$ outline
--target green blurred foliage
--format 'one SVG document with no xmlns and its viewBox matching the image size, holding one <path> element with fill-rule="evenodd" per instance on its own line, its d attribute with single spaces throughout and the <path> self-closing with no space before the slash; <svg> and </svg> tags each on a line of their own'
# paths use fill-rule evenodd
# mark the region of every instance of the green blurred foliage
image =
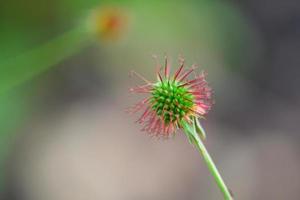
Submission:
<svg viewBox="0 0 300 200">
<path fill-rule="evenodd" d="M 192 62 L 196 59 L 209 66 L 227 67 L 227 69 L 236 70 L 246 61 L 250 59 L 244 49 L 251 44 L 251 31 L 243 15 L 233 6 L 227 2 L 219 0 L 188 0 L 184 1 L 160 0 L 143 1 L 139 0 L 115 0 L 111 1 L 87 0 L 14 0 L 14 1 L 0 1 L 0 41 L 1 45 L 0 62 L 0 76 L 2 80 L 9 80 L 4 83 L 12 85 L 0 85 L 0 87 L 11 88 L 26 78 L 30 74 L 36 75 L 44 69 L 43 63 L 49 63 L 55 67 L 54 56 L 48 56 L 56 51 L 53 47 L 55 39 L 82 21 L 90 10 L 98 6 L 120 6 L 127 9 L 132 20 L 128 36 L 125 41 L 118 44 L 103 44 L 99 45 L 106 61 L 111 64 L 110 73 L 127 73 L 134 62 L 134 66 L 153 66 L 150 56 L 153 52 L 161 55 L 165 52 L 174 57 L 181 53 Z M 25 116 L 29 115 L 32 102 L 25 100 L 29 93 L 23 90 L 14 89 L 0 94 L 0 137 L 1 143 L 0 156 L 4 155 L 8 148 L 15 129 L 21 126 Z M 24 55 L 17 65 L 6 65 L 8 60 L 12 61 L 20 55 Z M 34 57 L 39 57 L 42 55 L 41 59 L 46 59 L 46 62 L 32 62 Z M 149 65 L 141 58 L 149 54 Z M 40 45 L 47 43 L 47 49 Z M 153 69 L 148 68 L 149 72 L 153 73 Z M 68 45 L 68 42 L 60 44 Z"/>
<path fill-rule="evenodd" d="M 0 41 L 1 45 L 0 58 L 0 68 L 2 79 L 13 78 L 15 77 L 14 70 L 3 63 L 9 60 L 13 60 L 17 56 L 22 54 L 46 39 L 50 35 L 43 36 L 43 34 L 54 27 L 57 20 L 55 13 L 57 4 L 53 1 L 47 1 L 29 0 L 27 1 L 0 1 Z M 0 94 L 0 171 L 0 183 L 2 184 L 4 172 L 3 168 L 5 165 L 5 159 L 10 151 L 19 130 L 24 122 L 31 117 L 31 112 L 32 110 L 30 96 L 33 94 L 29 86 L 23 87 L 15 87 L 10 90 Z M 4 73 L 8 76 L 3 77 Z"/>
<path fill-rule="evenodd" d="M 179 1 L 164 0 L 141 1 L 117 0 L 110 1 L 86 0 L 56 0 L 52 1 L 42 0 L 34 0 L 22 1 L 1 1 L 0 6 L 0 39 L 1 45 L 0 64 L 1 80 L 7 80 L 7 84 L 15 84 L 30 74 L 36 74 L 41 71 L 40 68 L 44 68 L 43 63 L 52 63 L 53 56 L 43 55 L 56 51 L 53 44 L 56 40 L 50 41 L 56 35 L 73 26 L 84 18 L 90 9 L 100 6 L 119 6 L 127 8 L 133 20 L 129 36 L 123 45 L 104 45 L 102 51 L 112 60 L 112 64 L 116 66 L 125 66 L 118 71 L 125 72 L 131 67 L 132 60 L 139 54 L 161 53 L 166 52 L 172 56 L 182 52 L 189 60 L 193 60 L 197 54 L 204 64 L 218 65 L 222 63 L 225 67 L 236 69 L 247 59 L 247 53 L 243 52 L 244 47 L 250 44 L 249 36 L 250 32 L 243 16 L 232 5 L 219 0 Z M 35 55 L 42 58 L 46 62 L 31 62 Z M 49 40 L 48 51 L 39 46 Z M 16 58 L 25 52 L 31 52 L 23 55 L 21 60 Z M 0 87 L 8 88 L 11 86 L 2 84 Z M 16 65 L 11 64 L 16 59 Z M 128 68 L 126 62 L 123 58 L 127 59 Z M 13 61 L 7 64 L 7 60 Z M 35 46 L 35 50 L 31 50 Z"/>
<path fill-rule="evenodd" d="M 0 190 L 3 185 L 3 177 L 6 171 L 6 160 L 9 156 L 11 150 L 11 146 L 14 146 L 16 137 L 17 137 L 16 132 L 20 129 L 22 124 L 26 122 L 26 119 L 30 119 L 31 115 L 31 109 L 32 111 L 31 104 L 32 106 L 29 96 L 29 92 L 24 92 L 23 88 L 16 88 L 0 96 Z"/>
<path fill-rule="evenodd" d="M 210 67 L 212 71 L 234 70 L 239 71 L 241 67 L 250 59 L 245 51 L 252 42 L 250 36 L 252 32 L 244 16 L 234 6 L 227 2 L 216 0 L 209 1 L 205 0 L 193 1 L 162 1 L 155 0 L 151 1 L 131 1 L 129 5 L 122 2 L 129 11 L 133 19 L 132 24 L 127 40 L 120 44 L 116 45 L 109 44 L 102 48 L 101 54 L 104 54 L 110 64 L 109 69 L 111 73 L 118 73 L 125 74 L 134 66 L 153 66 L 153 62 L 150 58 L 150 54 L 156 54 L 160 56 L 166 53 L 172 56 L 174 63 L 178 54 L 183 54 L 188 61 L 198 63 L 202 66 Z M 154 71 L 148 67 L 148 73 Z M 144 59 L 147 54 L 149 62 Z M 114 69 L 115 66 L 118 70 Z"/>
</svg>

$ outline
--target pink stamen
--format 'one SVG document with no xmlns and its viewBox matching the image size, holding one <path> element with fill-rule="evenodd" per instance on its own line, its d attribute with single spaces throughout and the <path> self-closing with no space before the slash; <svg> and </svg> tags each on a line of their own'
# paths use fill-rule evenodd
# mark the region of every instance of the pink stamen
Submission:
<svg viewBox="0 0 300 200">
<path fill-rule="evenodd" d="M 195 70 L 194 66 L 193 68 L 192 68 L 187 71 L 179 78 L 179 82 L 185 79 L 189 74 Z"/>
<path fill-rule="evenodd" d="M 194 89 L 203 89 L 201 88 L 206 87 L 207 83 L 205 81 L 201 81 L 203 82 L 196 83 L 189 86 L 189 88 Z"/>
<path fill-rule="evenodd" d="M 181 66 L 180 67 L 176 72 L 174 77 L 174 81 L 176 81 L 177 78 L 182 70 L 184 66 L 184 61 L 183 59 Z"/>
<path fill-rule="evenodd" d="M 150 107 L 147 107 L 143 114 L 141 116 L 136 122 L 136 123 L 140 123 L 140 124 L 144 122 L 147 117 L 151 112 L 150 111 Z"/>
<path fill-rule="evenodd" d="M 206 113 L 206 110 L 203 108 L 199 106 L 197 106 L 195 111 L 199 114 L 202 115 Z"/>
<path fill-rule="evenodd" d="M 155 55 L 152 56 L 156 63 L 156 70 L 157 72 L 160 71 L 161 67 L 161 65 L 159 61 L 157 56 Z"/>
<path fill-rule="evenodd" d="M 132 114 L 133 114 L 140 110 L 150 99 L 151 98 L 145 98 L 145 99 L 139 102 L 133 106 L 127 109 L 127 112 L 131 113 Z"/>
<path fill-rule="evenodd" d="M 154 126 L 153 126 L 151 131 L 155 133 L 157 130 L 157 128 L 159 124 L 160 120 L 161 119 L 157 118 L 155 124 L 154 122 Z"/>
<path fill-rule="evenodd" d="M 195 79 L 188 81 L 187 82 L 180 85 L 177 87 L 183 87 L 188 86 L 188 88 L 200 87 L 206 83 L 206 82 L 201 79 L 195 78 L 197 79 Z"/>
<path fill-rule="evenodd" d="M 169 125 L 168 123 L 166 131 L 166 136 L 169 136 L 170 127 L 170 123 Z"/>
<path fill-rule="evenodd" d="M 155 121 L 156 115 L 155 117 L 156 113 L 154 111 L 152 116 L 151 114 L 151 116 L 146 127 L 145 128 L 147 129 L 144 129 L 148 132 L 150 132 L 152 126 L 154 121 Z"/>
<path fill-rule="evenodd" d="M 146 84 L 148 85 L 138 86 L 134 87 L 129 89 L 130 92 L 137 93 L 148 93 L 152 91 L 153 87 L 154 86 L 150 85 Z"/>
<path fill-rule="evenodd" d="M 170 124 L 170 132 L 171 134 L 174 133 L 174 125 L 172 124 Z"/>
<path fill-rule="evenodd" d="M 157 72 L 157 75 L 160 81 L 163 82 L 160 72 Z"/>
<path fill-rule="evenodd" d="M 145 83 L 150 84 L 152 83 L 149 81 L 141 75 L 138 73 L 132 70 L 130 74 L 131 76 L 135 76 L 139 78 L 145 82 Z"/>
</svg>

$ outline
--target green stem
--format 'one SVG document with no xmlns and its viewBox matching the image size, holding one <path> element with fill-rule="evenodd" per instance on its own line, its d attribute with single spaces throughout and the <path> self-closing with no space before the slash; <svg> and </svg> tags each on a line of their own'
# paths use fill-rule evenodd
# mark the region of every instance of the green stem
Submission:
<svg viewBox="0 0 300 200">
<path fill-rule="evenodd" d="M 200 138 L 196 133 L 194 136 L 195 141 L 194 143 L 199 152 L 201 153 L 208 168 L 210 172 L 213 176 L 217 184 L 223 195 L 225 200 L 233 200 L 232 196 L 230 192 L 220 174 L 217 168 L 207 150 L 204 144 Z"/>
</svg>

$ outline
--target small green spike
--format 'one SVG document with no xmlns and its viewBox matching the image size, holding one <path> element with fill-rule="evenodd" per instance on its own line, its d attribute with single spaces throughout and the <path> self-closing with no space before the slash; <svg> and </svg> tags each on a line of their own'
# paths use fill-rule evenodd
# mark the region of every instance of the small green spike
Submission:
<svg viewBox="0 0 300 200">
<path fill-rule="evenodd" d="M 199 121 L 198 118 L 194 117 L 194 124 L 195 132 L 197 132 L 201 139 L 204 140 L 206 139 L 206 133 Z"/>
</svg>

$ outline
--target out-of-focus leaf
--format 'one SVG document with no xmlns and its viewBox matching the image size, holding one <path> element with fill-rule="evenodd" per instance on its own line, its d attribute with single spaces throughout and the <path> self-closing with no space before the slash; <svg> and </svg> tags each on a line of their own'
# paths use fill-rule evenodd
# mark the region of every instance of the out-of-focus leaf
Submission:
<svg viewBox="0 0 300 200">
<path fill-rule="evenodd" d="M 0 94 L 16 85 L 21 83 L 46 70 L 50 67 L 60 62 L 64 59 L 72 55 L 77 52 L 85 46 L 90 38 L 88 37 L 85 29 L 80 26 L 74 29 L 69 32 L 65 33 L 50 41 L 44 44 L 7 61 L 0 63 Z"/>
<path fill-rule="evenodd" d="M 4 95 L 0 95 L 0 124 L 1 122 L 0 129 L 0 191 L 3 181 L 3 177 L 5 172 L 4 168 L 6 159 L 9 153 L 12 149 L 18 131 L 27 118 L 27 114 L 28 115 L 31 108 L 30 100 L 26 94 L 21 91 L 21 88 L 8 92 Z"/>
</svg>

